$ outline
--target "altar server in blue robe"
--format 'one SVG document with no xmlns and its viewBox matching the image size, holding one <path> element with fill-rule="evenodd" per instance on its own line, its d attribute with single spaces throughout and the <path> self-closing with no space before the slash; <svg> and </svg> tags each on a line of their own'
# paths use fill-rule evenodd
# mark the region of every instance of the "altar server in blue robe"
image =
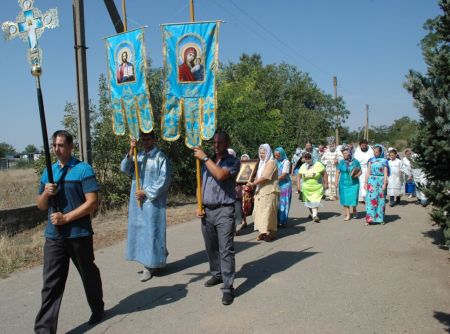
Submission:
<svg viewBox="0 0 450 334">
<path fill-rule="evenodd" d="M 128 223 L 128 233 L 126 259 L 130 261 L 137 261 L 144 266 L 140 280 L 144 282 L 152 278 L 157 269 L 165 267 L 168 253 L 166 246 L 166 213 L 167 195 L 170 182 L 170 166 L 169 161 L 165 154 L 155 146 L 156 138 L 154 131 L 147 134 L 142 133 L 141 138 L 144 149 L 137 155 L 140 190 L 136 190 L 136 182 L 133 152 L 138 140 L 131 139 L 130 149 L 126 157 L 121 161 L 121 170 L 132 178 L 129 206 Z"/>
</svg>

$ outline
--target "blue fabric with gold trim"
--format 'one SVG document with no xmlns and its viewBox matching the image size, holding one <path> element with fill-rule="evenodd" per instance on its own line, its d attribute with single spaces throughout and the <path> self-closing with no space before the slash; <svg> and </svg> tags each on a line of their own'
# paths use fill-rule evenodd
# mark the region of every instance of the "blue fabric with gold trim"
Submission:
<svg viewBox="0 0 450 334">
<path fill-rule="evenodd" d="M 137 29 L 137 30 L 126 32 L 106 38 L 106 44 L 108 60 L 108 75 L 111 91 L 111 98 L 113 113 L 113 128 L 116 135 L 121 135 L 125 134 L 125 123 L 128 123 L 130 137 L 139 139 L 139 130 L 145 133 L 151 132 L 153 128 L 153 114 L 151 105 L 149 99 L 149 94 L 146 76 L 146 60 L 144 44 L 144 29 Z"/>
<path fill-rule="evenodd" d="M 216 127 L 217 94 L 215 81 L 218 64 L 218 38 L 219 22 L 192 22 L 194 23 L 162 25 L 163 43 L 163 54 L 165 77 L 164 92 L 163 115 L 161 119 L 162 138 L 171 142 L 180 138 L 181 118 L 184 113 L 185 144 L 189 147 L 199 146 L 203 140 L 208 140 L 213 137 Z"/>
</svg>

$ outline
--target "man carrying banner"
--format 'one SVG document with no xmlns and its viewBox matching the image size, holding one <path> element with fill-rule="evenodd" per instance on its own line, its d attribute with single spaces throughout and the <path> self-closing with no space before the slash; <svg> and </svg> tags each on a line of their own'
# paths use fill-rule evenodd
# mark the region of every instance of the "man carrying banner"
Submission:
<svg viewBox="0 0 450 334">
<path fill-rule="evenodd" d="M 151 279 L 157 269 L 165 266 L 168 253 L 166 247 L 166 211 L 167 195 L 170 182 L 170 167 L 168 159 L 163 152 L 155 146 L 156 138 L 154 131 L 147 133 L 141 133 L 144 150 L 138 154 L 137 158 L 141 184 L 140 190 L 136 190 L 136 182 L 133 158 L 133 153 L 137 143 L 136 139 L 131 139 L 130 150 L 121 163 L 121 170 L 128 175 L 133 177 L 130 195 L 128 223 L 127 260 L 139 262 L 144 266 L 140 280 L 144 282 Z M 136 201 L 140 201 L 140 207 Z"/>
<path fill-rule="evenodd" d="M 233 283 L 235 275 L 235 260 L 234 237 L 235 232 L 234 215 L 234 210 L 236 178 L 239 171 L 240 161 L 228 153 L 228 148 L 230 144 L 230 139 L 227 133 L 223 132 L 217 132 L 214 136 L 214 147 L 215 155 L 210 159 L 200 147 L 194 147 L 194 157 L 203 162 L 202 175 L 202 189 L 204 212 L 197 210 L 197 215 L 201 217 L 202 231 L 209 262 L 210 270 L 212 276 L 205 284 L 206 287 L 211 287 L 223 283 L 222 292 L 223 290 L 222 304 L 229 305 L 234 301 L 234 294 Z"/>
<path fill-rule="evenodd" d="M 56 183 L 48 183 L 48 175 L 46 169 L 41 178 L 37 203 L 38 208 L 42 210 L 48 210 L 48 222 L 45 232 L 42 301 L 41 308 L 35 320 L 35 333 L 57 333 L 58 316 L 61 303 L 69 270 L 69 264 L 71 258 L 81 277 L 87 298 L 92 314 L 89 320 L 89 324 L 98 323 L 104 316 L 104 307 L 102 285 L 99 269 L 94 262 L 93 239 L 93 233 L 90 214 L 98 208 L 98 194 L 99 189 L 93 169 L 89 164 L 80 161 L 72 156 L 73 138 L 71 134 L 63 130 L 55 132 L 52 137 L 54 153 L 59 160 L 51 166 Z M 51 206 L 55 204 L 60 212 L 55 212 Z"/>
</svg>

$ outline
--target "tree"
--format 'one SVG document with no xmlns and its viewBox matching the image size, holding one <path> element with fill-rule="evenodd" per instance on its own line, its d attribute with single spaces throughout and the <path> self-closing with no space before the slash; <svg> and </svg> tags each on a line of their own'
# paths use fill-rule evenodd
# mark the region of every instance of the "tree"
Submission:
<svg viewBox="0 0 450 334">
<path fill-rule="evenodd" d="M 450 163 L 449 153 L 450 149 L 450 103 L 449 99 L 450 81 L 450 0 L 442 0 L 438 3 L 444 14 L 427 21 L 424 26 L 428 33 L 421 42 L 423 56 L 428 68 L 427 73 L 423 74 L 413 70 L 409 71 L 405 87 L 413 96 L 415 105 L 419 110 L 421 117 L 418 127 L 418 133 L 414 141 L 414 151 L 418 154 L 417 165 L 427 174 L 428 184 L 424 191 L 433 206 L 431 216 L 434 221 L 440 224 L 443 229 L 447 245 L 450 245 L 450 175 L 447 170 Z"/>
<path fill-rule="evenodd" d="M 30 154 L 38 153 L 39 151 L 36 146 L 35 146 L 31 144 L 30 144 L 25 147 L 25 153 Z"/>
<path fill-rule="evenodd" d="M 16 151 L 14 147 L 11 145 L 5 142 L 1 142 L 0 145 L 0 157 L 4 157 L 8 155 L 14 155 Z"/>
<path fill-rule="evenodd" d="M 349 114 L 342 99 L 335 100 L 329 95 L 323 93 L 306 73 L 299 71 L 295 66 L 284 63 L 264 65 L 259 54 L 249 55 L 243 54 L 237 64 L 232 63 L 221 67 L 218 83 L 218 125 L 230 134 L 233 148 L 238 152 L 248 153 L 255 158 L 260 144 L 267 143 L 274 147 L 281 146 L 288 152 L 293 152 L 298 145 L 303 145 L 309 140 L 317 143 L 334 131 L 334 123 L 337 115 L 343 123 Z"/>
</svg>

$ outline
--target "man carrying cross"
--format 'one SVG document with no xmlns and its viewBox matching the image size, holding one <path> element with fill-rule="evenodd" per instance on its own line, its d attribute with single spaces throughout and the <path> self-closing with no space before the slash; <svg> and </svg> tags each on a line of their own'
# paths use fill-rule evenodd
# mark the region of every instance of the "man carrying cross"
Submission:
<svg viewBox="0 0 450 334">
<path fill-rule="evenodd" d="M 39 209 L 48 211 L 48 222 L 45 232 L 42 301 L 41 307 L 35 321 L 35 333 L 57 333 L 58 317 L 69 269 L 71 259 L 80 274 L 92 314 L 89 320 L 89 324 L 98 323 L 104 316 L 104 307 L 102 285 L 99 269 L 94 263 L 93 236 L 90 214 L 96 210 L 98 205 L 98 186 L 93 169 L 89 164 L 80 161 L 72 156 L 73 138 L 71 134 L 63 130 L 55 132 L 52 137 L 54 153 L 59 160 L 51 166 L 57 183 L 49 183 L 46 169 L 41 178 L 37 203 Z M 56 203 L 59 212 L 52 212 Z"/>
</svg>

